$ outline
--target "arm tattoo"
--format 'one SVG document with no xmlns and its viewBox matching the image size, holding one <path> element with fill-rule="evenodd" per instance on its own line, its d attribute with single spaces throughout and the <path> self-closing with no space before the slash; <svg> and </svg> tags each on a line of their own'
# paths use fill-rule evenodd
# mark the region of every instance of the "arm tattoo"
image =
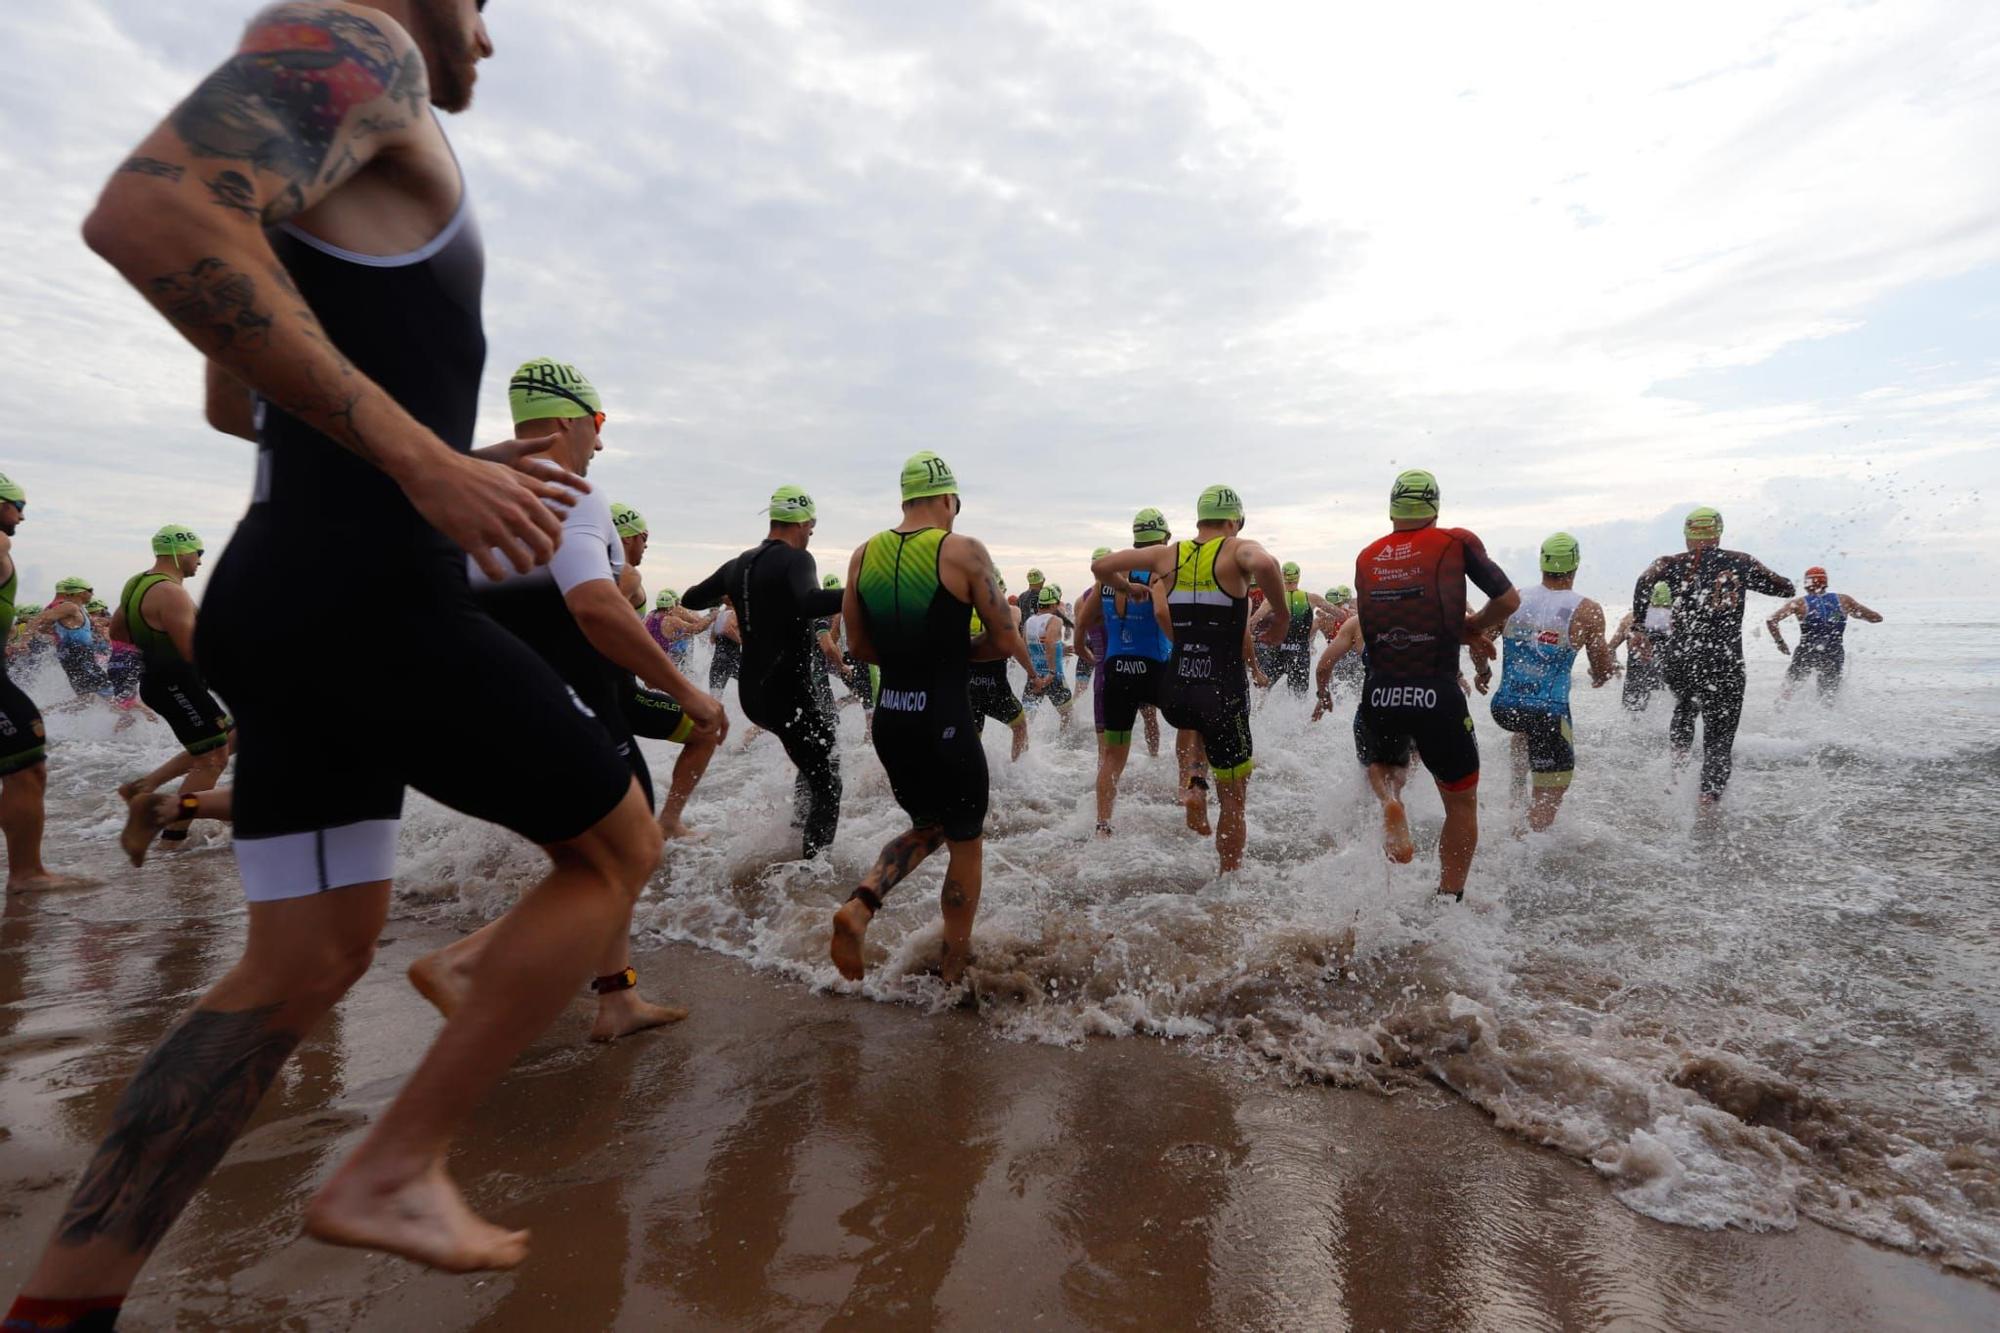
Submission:
<svg viewBox="0 0 2000 1333">
<path fill-rule="evenodd" d="M 111 1129 L 84 1173 L 57 1230 L 61 1243 L 76 1246 L 103 1236 L 140 1253 L 156 1246 L 243 1127 L 299 1040 L 299 1034 L 271 1026 L 279 1005 L 237 1012 L 194 1010 L 142 1064 L 114 1110 Z"/>
<path fill-rule="evenodd" d="M 216 256 L 202 257 L 187 272 L 166 274 L 151 280 L 147 292 L 170 319 L 193 335 L 209 353 L 226 350 L 258 351 L 268 344 L 273 323 L 272 313 L 258 304 L 254 280 Z"/>
<path fill-rule="evenodd" d="M 139 174 L 155 177 L 171 182 L 178 182 L 186 172 L 184 166 L 148 156 L 129 157 L 118 169 L 120 173 Z"/>
<path fill-rule="evenodd" d="M 240 173 L 233 170 L 225 170 L 206 182 L 211 194 L 212 201 L 219 206 L 253 217 L 259 216 L 254 187 L 250 180 Z"/>
<path fill-rule="evenodd" d="M 398 58 L 395 45 L 378 25 L 354 15 L 300 4 L 278 9 L 249 33 L 241 50 L 201 83 L 173 113 L 173 126 L 193 155 L 245 162 L 286 182 L 286 190 L 265 210 L 264 221 L 277 222 L 303 206 L 303 189 L 317 179 L 352 108 L 389 95 L 416 114 L 429 94 L 421 60 L 413 50 Z M 338 161 L 335 170 L 356 160 L 349 156 Z"/>
</svg>

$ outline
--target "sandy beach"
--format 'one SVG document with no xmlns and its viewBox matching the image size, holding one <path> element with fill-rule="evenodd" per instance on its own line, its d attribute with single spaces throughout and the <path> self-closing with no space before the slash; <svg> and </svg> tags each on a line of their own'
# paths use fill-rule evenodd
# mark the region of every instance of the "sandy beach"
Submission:
<svg viewBox="0 0 2000 1333">
<path fill-rule="evenodd" d="M 1482 1114 L 1439 1088 L 1396 1096 L 1286 1084 L 1267 1071 L 1151 1039 L 1101 1039 L 1070 1049 L 998 1038 L 971 1014 L 926 1015 L 907 1007 L 814 993 L 689 946 L 667 946 L 638 961 L 651 985 L 695 1008 L 687 1023 L 606 1049 L 584 1041 L 589 1007 L 581 1000 L 536 1044 L 483 1107 L 453 1164 L 476 1207 L 507 1224 L 533 1228 L 535 1252 L 517 1273 L 462 1278 L 297 1239 L 301 1205 L 370 1116 L 386 1102 L 439 1021 L 401 979 L 407 962 L 447 935 L 438 926 L 394 920 L 375 967 L 333 1020 L 303 1048 L 242 1139 L 150 1267 L 128 1307 L 126 1327 L 597 1329 L 600 1328 L 1990 1328 L 2000 1323 L 2000 1291 L 1806 1222 L 1794 1233 L 1705 1232 L 1652 1222 L 1619 1205 L 1585 1165 L 1495 1132 Z M 0 1279 L 11 1290 L 21 1279 L 137 1058 L 234 953 L 242 926 L 224 875 L 149 868 L 115 887 L 9 901 L 0 922 Z M 195 853 L 201 872 L 226 867 L 221 847 Z"/>
</svg>

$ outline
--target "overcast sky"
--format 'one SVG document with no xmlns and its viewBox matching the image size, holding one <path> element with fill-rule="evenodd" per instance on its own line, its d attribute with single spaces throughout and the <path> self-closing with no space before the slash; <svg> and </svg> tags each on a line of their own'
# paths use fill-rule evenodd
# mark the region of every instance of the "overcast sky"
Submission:
<svg viewBox="0 0 2000 1333">
<path fill-rule="evenodd" d="M 1991 591 L 2000 469 L 2000 6 L 1992 3 L 1429 5 L 720 0 L 495 0 L 475 108 L 449 121 L 489 246 L 483 438 L 504 436 L 506 372 L 531 355 L 572 360 L 598 383 L 611 419 L 596 482 L 650 518 L 649 587 L 684 586 L 760 535 L 763 497 L 793 481 L 819 498 L 821 566 L 894 519 L 899 461 L 924 446 L 951 460 L 967 496 L 963 529 L 988 541 L 1013 587 L 1032 563 L 1075 591 L 1094 545 L 1124 545 L 1133 510 L 1158 504 L 1185 535 L 1200 488 L 1224 480 L 1246 496 L 1251 534 L 1302 565 L 1313 588 L 1350 581 L 1355 551 L 1385 528 L 1386 488 L 1399 467 L 1428 466 L 1442 479 L 1447 521 L 1477 530 L 1516 579 L 1533 579 L 1532 546 L 1557 527 L 1583 538 L 1585 590 L 1615 597 L 1697 502 L 1725 511 L 1729 541 L 1790 573 L 1817 561 L 1864 601 Z M 204 429 L 195 354 L 77 239 L 104 176 L 234 40 L 249 7 L 217 0 L 44 0 L 0 6 L 6 209 L 0 211 L 0 349 L 14 368 L 0 464 L 34 500 L 16 541 L 26 601 L 74 571 L 106 593 L 147 562 L 146 536 L 166 520 L 194 524 L 217 550 L 248 500 L 250 447 Z"/>
</svg>

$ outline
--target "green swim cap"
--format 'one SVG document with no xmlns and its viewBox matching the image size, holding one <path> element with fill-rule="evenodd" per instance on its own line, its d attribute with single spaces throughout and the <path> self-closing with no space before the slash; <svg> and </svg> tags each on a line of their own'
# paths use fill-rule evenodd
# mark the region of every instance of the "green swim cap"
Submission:
<svg viewBox="0 0 2000 1333">
<path fill-rule="evenodd" d="M 55 584 L 55 589 L 58 594 L 72 594 L 92 591 L 92 584 L 87 580 L 74 576 L 61 579 Z"/>
<path fill-rule="evenodd" d="M 43 609 L 41 605 L 29 603 L 16 606 L 15 623 L 24 623 L 40 613 Z"/>
<path fill-rule="evenodd" d="M 1295 562 L 1288 561 L 1283 564 L 1281 571 L 1284 582 L 1295 583 L 1299 581 L 1301 576 L 1300 566 Z"/>
<path fill-rule="evenodd" d="M 1244 513 L 1241 496 L 1229 486 L 1218 484 L 1207 487 L 1197 500 L 1197 519 L 1204 521 L 1241 521 Z"/>
<path fill-rule="evenodd" d="M 1106 556 L 1111 554 L 1111 548 L 1105 547 L 1099 547 L 1094 550 L 1091 557 L 1093 562 Z"/>
<path fill-rule="evenodd" d="M 1439 515 L 1440 492 L 1437 481 L 1430 472 L 1419 469 L 1410 469 L 1400 474 L 1392 486 L 1389 509 L 1392 519 L 1434 519 Z"/>
<path fill-rule="evenodd" d="M 813 499 L 803 488 L 789 484 L 778 487 L 772 494 L 769 506 L 769 517 L 773 522 L 794 523 L 803 523 L 815 520 L 816 510 Z"/>
<path fill-rule="evenodd" d="M 656 596 L 654 605 L 656 610 L 665 610 L 670 609 L 678 605 L 680 601 L 678 593 L 670 589 L 664 589 Z"/>
<path fill-rule="evenodd" d="M 1138 511 L 1131 526 L 1135 546 L 1144 546 L 1161 543 L 1168 539 L 1169 531 L 1167 520 L 1159 509 L 1149 507 Z"/>
<path fill-rule="evenodd" d="M 1337 605 L 1345 604 L 1353 600 L 1353 590 L 1347 585 L 1338 585 L 1326 594 L 1327 600 Z"/>
<path fill-rule="evenodd" d="M 1060 600 L 1060 591 L 1055 585 L 1045 584 L 1040 591 L 1038 598 L 1039 604 L 1045 606 L 1057 604 Z"/>
<path fill-rule="evenodd" d="M 630 505 L 614 502 L 609 506 L 617 535 L 622 538 L 638 536 L 649 533 L 648 525 L 642 514 Z"/>
<path fill-rule="evenodd" d="M 108 612 L 108 607 L 103 601 L 93 598 L 86 603 L 85 608 L 88 614 L 99 614 Z"/>
<path fill-rule="evenodd" d="M 152 552 L 158 556 L 198 553 L 204 549 L 201 538 L 189 528 L 175 524 L 168 524 L 157 531 L 151 541 Z"/>
<path fill-rule="evenodd" d="M 1559 575 L 1574 573 L 1580 564 L 1580 546 L 1576 538 L 1565 532 L 1559 532 L 1552 535 L 1543 542 L 1540 549 L 1540 567 L 1542 572 Z"/>
<path fill-rule="evenodd" d="M 1671 606 L 1673 599 L 1672 589 L 1665 581 L 1655 582 L 1651 591 L 1650 604 L 1655 607 L 1666 607 Z"/>
<path fill-rule="evenodd" d="M 829 590 L 842 588 L 842 580 L 840 576 L 835 574 L 828 574 L 823 579 L 823 589 Z"/>
<path fill-rule="evenodd" d="M 0 501 L 24 505 L 26 497 L 24 489 L 5 475 L 0 473 Z"/>
<path fill-rule="evenodd" d="M 583 418 L 603 412 L 602 401 L 594 386 L 573 366 L 544 357 L 524 362 L 514 373 L 508 384 L 509 403 L 513 421 L 516 425 L 530 420 Z"/>
<path fill-rule="evenodd" d="M 906 502 L 918 499 L 958 493 L 955 477 L 946 461 L 932 451 L 920 451 L 907 459 L 900 474 L 901 497 Z"/>
<path fill-rule="evenodd" d="M 1032 585 L 1041 583 L 1044 579 L 1043 573 L 1038 569 L 1031 568 L 1027 573 L 1026 577 L 1028 583 Z"/>
<path fill-rule="evenodd" d="M 1702 506 L 1691 511 L 1684 520 L 1684 537 L 1699 540 L 1719 540 L 1724 530 L 1723 518 L 1719 512 L 1712 507 Z"/>
</svg>

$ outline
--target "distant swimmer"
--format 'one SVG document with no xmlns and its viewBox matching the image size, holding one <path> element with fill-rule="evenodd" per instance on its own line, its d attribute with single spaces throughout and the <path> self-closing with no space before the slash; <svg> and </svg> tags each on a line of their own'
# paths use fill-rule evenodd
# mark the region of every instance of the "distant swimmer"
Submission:
<svg viewBox="0 0 2000 1333">
<path fill-rule="evenodd" d="M 972 724 L 967 669 L 970 660 L 1003 661 L 1017 650 L 1020 642 L 988 552 L 979 541 L 953 531 L 961 505 L 957 481 L 945 460 L 926 450 L 908 458 L 901 473 L 902 521 L 856 548 L 849 563 L 843 610 L 849 644 L 859 660 L 879 665 L 881 684 L 873 742 L 896 801 L 911 820 L 911 829 L 889 842 L 834 918 L 829 953 L 841 976 L 854 981 L 863 976 L 865 932 L 887 893 L 942 844 L 950 857 L 940 897 L 944 944 L 938 976 L 947 984 L 958 983 L 970 958 L 971 934 L 983 884 L 983 827 L 988 805 L 988 774 L 984 751 Z M 989 630 L 976 640 L 967 632 L 975 610 Z"/>
<path fill-rule="evenodd" d="M 1156 599 L 1140 600 L 1118 594 L 1108 583 L 1098 582 L 1093 593 L 1078 605 L 1078 632 L 1093 635 L 1102 655 L 1094 696 L 1099 742 L 1099 760 L 1096 784 L 1096 835 L 1110 838 L 1119 782 L 1128 761 L 1134 728 L 1143 710 L 1149 731 L 1149 749 L 1157 754 L 1157 712 L 1173 648 L 1166 602 Z M 1135 551 L 1161 547 L 1172 538 L 1165 518 L 1158 509 L 1148 508 L 1135 515 L 1132 531 Z M 1155 576 L 1148 570 L 1137 568 L 1128 575 L 1131 582 L 1144 586 Z M 1105 547 L 1094 555 L 1093 563 L 1113 553 Z"/>
<path fill-rule="evenodd" d="M 1015 600 L 1018 627 L 1025 633 L 1027 620 L 1040 611 L 1040 594 L 1045 583 L 1045 574 L 1039 568 L 1030 568 L 1026 574 L 1027 589 Z"/>
<path fill-rule="evenodd" d="M 751 722 L 777 735 L 796 770 L 794 818 L 802 830 L 802 856 L 808 859 L 832 843 L 837 828 L 842 787 L 834 712 L 813 630 L 814 622 L 840 609 L 842 593 L 823 588 L 808 546 L 816 526 L 816 507 L 810 495 L 793 484 L 775 489 L 768 507 L 768 538 L 728 562 L 683 594 L 683 604 L 700 611 L 730 600 L 741 642 L 740 704 Z"/>
<path fill-rule="evenodd" d="M 720 704 L 685 678 L 649 636 L 619 585 L 625 557 L 616 516 L 602 492 L 593 490 L 565 510 L 560 543 L 548 565 L 494 580 L 472 563 L 468 573 L 479 605 L 555 670 L 577 705 L 600 725 L 631 770 L 650 809 L 654 803 L 653 779 L 635 736 L 630 698 L 642 680 L 655 691 L 660 724 L 649 734 L 714 750 L 727 726 Z M 532 442 L 523 459 L 546 458 L 576 476 L 586 476 L 602 444 L 603 402 L 592 381 L 571 365 L 540 357 L 520 365 L 508 382 L 508 399 L 517 439 Z M 650 1003 L 640 996 L 629 955 L 630 914 L 592 956 L 597 1009 L 590 1036 L 602 1042 L 682 1019 L 687 1010 Z M 421 992 L 449 1016 L 503 926 L 497 921 L 411 964 L 408 976 Z"/>
<path fill-rule="evenodd" d="M 841 701 L 841 706 L 858 701 L 864 715 L 864 739 L 872 739 L 873 718 L 876 698 L 879 687 L 879 668 L 859 661 L 845 644 L 843 617 L 837 614 L 816 622 L 818 640 L 829 676 L 840 681 L 847 692 L 847 698 Z M 824 589 L 835 591 L 842 590 L 843 582 L 839 575 L 829 574 L 822 580 Z"/>
<path fill-rule="evenodd" d="M 1883 617 L 1848 595 L 1829 593 L 1827 571 L 1816 565 L 1804 571 L 1804 595 L 1787 602 L 1767 619 L 1767 628 L 1780 651 L 1791 657 L 1780 699 L 1789 699 L 1794 689 L 1809 675 L 1815 676 L 1820 698 L 1831 699 L 1841 685 L 1845 664 L 1845 634 L 1849 617 L 1872 623 L 1882 623 Z M 1800 635 L 1796 652 L 1786 645 L 1779 622 L 1794 615 L 1800 619 Z"/>
<path fill-rule="evenodd" d="M 99 656 L 97 633 L 87 608 L 94 594 L 89 582 L 79 577 L 68 577 L 57 581 L 54 598 L 31 625 L 31 632 L 45 628 L 54 635 L 56 660 L 64 672 L 79 703 L 93 699 L 109 699 L 111 695 L 109 680 Z"/>
<path fill-rule="evenodd" d="M 1668 737 L 1678 760 L 1685 763 L 1691 755 L 1697 719 L 1704 731 L 1699 801 L 1706 806 L 1719 802 L 1733 768 L 1733 742 L 1740 721 L 1746 681 L 1742 652 L 1743 622 L 1749 590 L 1790 599 L 1797 592 L 1793 584 L 1745 553 L 1720 548 L 1724 520 L 1717 510 L 1704 506 L 1692 510 L 1684 521 L 1685 552 L 1657 558 L 1635 581 L 1630 610 L 1636 623 L 1652 604 L 1654 584 L 1665 582 L 1672 593 L 1673 629 L 1663 653 L 1663 681 L 1676 697 Z"/>
<path fill-rule="evenodd" d="M 1011 734 L 1011 761 L 1017 761 L 1030 745 L 1025 710 L 1012 688 L 1007 672 L 1008 656 L 988 660 L 972 659 L 968 671 L 968 693 L 975 733 L 983 734 L 984 723 L 989 718 L 1009 727 Z M 1019 628 L 1008 640 L 1012 643 L 1011 658 L 1022 666 L 1026 685 L 1032 686 L 1048 678 L 1038 677 Z M 975 608 L 968 627 L 969 638 L 976 640 L 986 633 L 984 620 Z M 1007 607 L 1006 624 L 1018 625 L 1016 608 L 1010 603 Z M 1004 595 L 1005 585 L 1003 580 L 999 585 Z"/>
<path fill-rule="evenodd" d="M 1401 797 L 1413 746 L 1436 782 L 1445 809 L 1437 893 L 1461 900 L 1478 841 L 1477 794 L 1479 755 L 1460 675 L 1460 645 L 1470 646 L 1476 659 L 1490 659 L 1495 654 L 1487 636 L 1519 608 L 1522 598 L 1471 531 L 1437 526 L 1441 490 L 1429 471 L 1407 470 L 1395 479 L 1388 504 L 1393 530 L 1364 549 L 1356 560 L 1359 636 L 1366 654 L 1366 676 L 1354 723 L 1356 750 L 1383 811 L 1385 852 L 1394 861 L 1409 862 L 1415 854 Z M 1475 614 L 1467 614 L 1468 580 L 1491 599 Z"/>
<path fill-rule="evenodd" d="M 1290 615 L 1289 627 L 1284 639 L 1269 651 L 1266 669 L 1273 679 L 1282 679 L 1296 695 L 1306 695 L 1313 668 L 1311 645 L 1321 617 L 1335 612 L 1335 605 L 1328 600 L 1300 590 L 1301 570 L 1296 562 L 1285 562 L 1282 567 L 1284 582 L 1284 601 Z M 1269 619 L 1274 603 L 1268 602 L 1252 616 L 1251 629 L 1256 632 Z"/>
<path fill-rule="evenodd" d="M 1101 618 L 1093 619 L 1086 615 L 1086 608 L 1097 600 L 1101 587 L 1093 579 L 1091 591 L 1078 600 L 1072 626 L 1075 648 L 1074 687 L 1080 693 L 1090 684 L 1096 729 L 1101 736 L 1102 682 L 1096 670 L 1104 655 L 1104 628 Z M 1110 553 L 1111 547 L 1099 547 L 1090 554 L 1093 561 Z"/>
<path fill-rule="evenodd" d="M 1258 585 L 1277 606 L 1260 640 L 1270 646 L 1282 642 L 1290 626 L 1279 563 L 1259 544 L 1241 537 L 1246 515 L 1240 494 L 1227 485 L 1211 485 L 1198 497 L 1196 540 L 1153 543 L 1113 554 L 1093 563 L 1093 575 L 1117 596 L 1142 602 L 1165 596 L 1173 642 L 1160 703 L 1165 720 L 1180 731 L 1177 744 L 1192 827 L 1197 800 L 1202 806 L 1200 823 L 1206 824 L 1206 793 L 1197 783 L 1204 761 L 1218 789 L 1219 815 L 1214 834 L 1222 873 L 1240 869 L 1247 833 L 1245 810 L 1248 782 L 1254 763 L 1246 666 L 1250 588 Z M 1131 576 L 1143 572 L 1149 577 L 1136 583 Z"/>
<path fill-rule="evenodd" d="M 190 798 L 217 785 L 228 758 L 234 721 L 212 694 L 195 660 L 197 606 L 182 584 L 198 573 L 205 553 L 199 536 L 183 525 L 168 524 L 152 537 L 153 566 L 126 581 L 111 620 L 110 632 L 114 642 L 130 643 L 141 657 L 140 699 L 166 721 L 183 748 L 183 754 L 118 790 L 129 806 L 134 797 L 148 795 L 181 774 L 180 797 Z M 179 819 L 159 832 L 162 843 L 175 844 L 188 839 L 190 819 Z"/>
<path fill-rule="evenodd" d="M 42 860 L 47 772 L 44 723 L 38 708 L 6 674 L 0 674 L 0 834 L 4 834 L 8 860 L 6 891 L 11 892 L 67 887 L 84 881 L 51 871 Z M 0 474 L 0 626 L 12 627 L 16 622 L 15 598 L 20 582 L 14 551 L 14 535 L 24 517 L 27 497 L 22 486 Z"/>
<path fill-rule="evenodd" d="M 646 614 L 645 623 L 649 633 L 669 655 L 683 672 L 692 670 L 692 648 L 695 637 L 706 630 L 714 621 L 714 613 L 703 615 L 690 611 L 681 605 L 678 591 L 663 588 L 654 599 L 652 609 Z"/>
<path fill-rule="evenodd" d="M 1541 584 L 1520 593 L 1519 607 L 1508 616 L 1501 631 L 1503 654 L 1500 685 L 1490 707 L 1495 723 L 1513 734 L 1513 768 L 1517 790 L 1533 785 L 1527 816 L 1529 829 L 1542 832 L 1552 824 L 1575 774 L 1574 732 L 1569 703 L 1572 667 L 1579 650 L 1587 656 L 1593 687 L 1601 687 L 1617 673 L 1615 659 L 1605 640 L 1605 617 L 1601 605 L 1573 590 L 1581 549 L 1574 536 L 1558 532 L 1544 541 L 1540 551 Z"/>
<path fill-rule="evenodd" d="M 1622 702 L 1623 708 L 1633 712 L 1645 712 L 1652 696 L 1663 683 L 1663 666 L 1667 642 L 1673 631 L 1673 590 L 1666 582 L 1655 582 L 1643 618 L 1630 611 L 1626 612 L 1608 645 L 1614 652 L 1621 644 L 1625 646 L 1626 656 Z"/>
<path fill-rule="evenodd" d="M 726 595 L 712 614 L 710 630 L 711 652 L 708 681 L 708 690 L 720 699 L 730 681 L 738 677 L 742 669 L 742 633 L 734 607 Z"/>
<path fill-rule="evenodd" d="M 1058 585 L 1044 584 L 1038 594 L 1039 610 L 1027 619 L 1024 630 L 1031 666 L 1031 680 L 1024 692 L 1024 703 L 1045 699 L 1057 708 L 1060 718 L 1060 730 L 1067 731 L 1071 723 L 1072 691 L 1065 678 L 1064 647 L 1064 624 L 1060 612 L 1061 593 Z"/>
</svg>

